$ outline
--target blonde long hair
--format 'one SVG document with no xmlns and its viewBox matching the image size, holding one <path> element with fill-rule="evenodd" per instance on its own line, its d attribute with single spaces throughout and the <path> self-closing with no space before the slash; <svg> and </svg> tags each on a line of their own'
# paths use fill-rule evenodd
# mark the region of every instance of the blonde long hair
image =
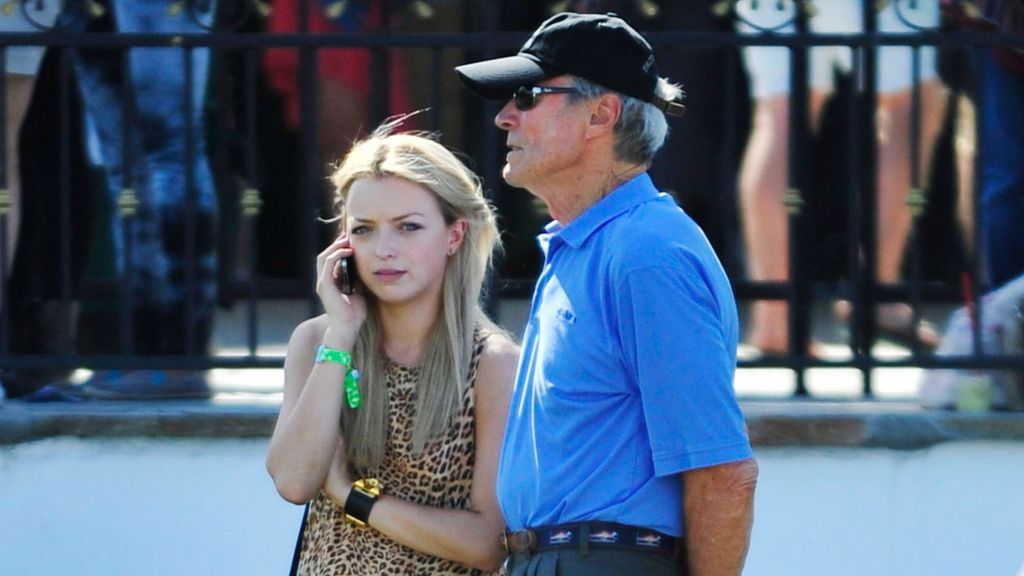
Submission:
<svg viewBox="0 0 1024 576">
<path fill-rule="evenodd" d="M 344 227 L 348 194 L 352 184 L 358 180 L 395 177 L 417 184 L 434 193 L 447 226 L 462 218 L 468 223 L 463 241 L 449 261 L 444 275 L 441 311 L 429 336 L 420 370 L 413 423 L 412 440 L 414 451 L 421 452 L 429 442 L 443 434 L 458 411 L 466 386 L 473 349 L 474 326 L 479 322 L 494 330 L 480 306 L 483 283 L 491 265 L 492 255 L 500 244 L 494 209 L 483 195 L 480 179 L 450 151 L 426 133 L 393 133 L 403 117 L 385 123 L 367 138 L 356 143 L 330 177 L 335 189 L 335 212 Z M 383 351 L 380 318 L 376 299 L 367 290 L 368 313 L 354 346 L 353 362 L 362 372 L 360 386 L 363 402 L 358 410 L 345 409 L 342 426 L 351 465 L 357 470 L 372 471 L 380 464 L 386 448 L 388 417 L 387 397 L 384 382 L 387 359 Z"/>
</svg>

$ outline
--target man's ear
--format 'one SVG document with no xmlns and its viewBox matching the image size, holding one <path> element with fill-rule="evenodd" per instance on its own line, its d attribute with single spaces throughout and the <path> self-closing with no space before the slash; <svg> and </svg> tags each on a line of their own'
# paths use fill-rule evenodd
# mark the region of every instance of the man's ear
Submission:
<svg viewBox="0 0 1024 576">
<path fill-rule="evenodd" d="M 595 134 L 606 133 L 611 133 L 622 113 L 622 102 L 621 98 L 613 94 L 605 94 L 592 102 L 590 122 L 588 129 Z"/>
</svg>

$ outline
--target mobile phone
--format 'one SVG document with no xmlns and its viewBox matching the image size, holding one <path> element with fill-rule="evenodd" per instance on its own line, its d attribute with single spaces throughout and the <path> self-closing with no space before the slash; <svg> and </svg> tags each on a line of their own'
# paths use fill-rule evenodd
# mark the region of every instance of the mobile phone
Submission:
<svg viewBox="0 0 1024 576">
<path fill-rule="evenodd" d="M 357 276 L 354 258 L 350 256 L 342 259 L 339 263 L 339 268 L 336 278 L 340 291 L 345 294 L 351 294 L 355 291 L 355 287 Z"/>
</svg>

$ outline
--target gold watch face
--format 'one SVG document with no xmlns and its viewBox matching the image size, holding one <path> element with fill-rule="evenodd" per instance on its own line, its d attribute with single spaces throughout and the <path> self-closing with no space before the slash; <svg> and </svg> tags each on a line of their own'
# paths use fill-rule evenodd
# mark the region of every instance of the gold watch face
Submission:
<svg viewBox="0 0 1024 576">
<path fill-rule="evenodd" d="M 374 497 L 380 496 L 383 486 L 376 478 L 366 478 L 357 480 L 353 483 L 353 487 Z"/>
</svg>

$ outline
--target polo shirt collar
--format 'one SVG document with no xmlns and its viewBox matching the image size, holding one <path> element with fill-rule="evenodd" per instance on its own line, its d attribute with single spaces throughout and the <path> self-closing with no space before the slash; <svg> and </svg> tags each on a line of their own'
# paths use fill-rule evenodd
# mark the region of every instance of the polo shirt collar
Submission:
<svg viewBox="0 0 1024 576">
<path fill-rule="evenodd" d="M 626 211 L 640 204 L 658 197 L 659 193 L 648 174 L 644 172 L 625 182 L 591 207 L 564 228 L 556 221 L 550 222 L 545 228 L 546 236 L 556 236 L 562 241 L 575 248 L 579 247 L 594 233 L 606 223 Z"/>
</svg>

